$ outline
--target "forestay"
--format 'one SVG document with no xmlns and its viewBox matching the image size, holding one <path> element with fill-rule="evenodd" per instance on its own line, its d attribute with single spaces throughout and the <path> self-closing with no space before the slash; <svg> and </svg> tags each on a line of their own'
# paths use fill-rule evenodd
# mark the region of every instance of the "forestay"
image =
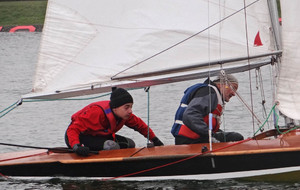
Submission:
<svg viewBox="0 0 300 190">
<path fill-rule="evenodd" d="M 299 76 L 300 66 L 299 62 L 300 60 L 300 49 L 298 48 L 300 40 L 300 26 L 298 20 L 300 17 L 299 6 L 300 8 L 300 1 L 281 1 L 282 19 L 282 30 L 283 50 L 279 81 L 277 99 L 279 103 L 278 107 L 281 112 L 287 116 L 293 119 L 300 120 L 300 74 Z"/>
<path fill-rule="evenodd" d="M 204 77 L 215 73 L 221 69 L 225 69 L 229 72 L 240 72 L 260 65 L 269 63 L 269 59 L 244 61 L 235 61 L 273 53 L 270 17 L 266 0 L 246 0 L 244 6 L 244 1 L 228 0 L 150 0 L 48 0 L 48 4 L 35 79 L 33 93 L 23 97 L 39 97 L 53 94 L 55 98 L 73 96 L 109 91 L 113 85 L 128 88 L 139 87 Z"/>
</svg>

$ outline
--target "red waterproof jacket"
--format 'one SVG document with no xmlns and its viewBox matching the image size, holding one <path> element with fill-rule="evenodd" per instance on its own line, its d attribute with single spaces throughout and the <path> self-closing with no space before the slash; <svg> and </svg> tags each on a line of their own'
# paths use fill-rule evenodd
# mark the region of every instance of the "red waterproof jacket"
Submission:
<svg viewBox="0 0 300 190">
<path fill-rule="evenodd" d="M 100 102 L 95 102 L 88 105 L 74 114 L 72 116 L 72 122 L 67 130 L 67 134 L 70 146 L 72 147 L 76 144 L 80 143 L 79 139 L 79 135 L 81 134 L 97 136 L 110 137 L 114 137 L 115 133 L 121 129 L 125 125 L 139 132 L 145 137 L 147 137 L 148 131 L 148 126 L 138 117 L 133 114 L 126 120 L 117 120 L 111 109 L 110 110 L 109 101 L 98 101 Z M 149 128 L 149 137 L 151 141 L 155 136 L 154 132 Z"/>
</svg>

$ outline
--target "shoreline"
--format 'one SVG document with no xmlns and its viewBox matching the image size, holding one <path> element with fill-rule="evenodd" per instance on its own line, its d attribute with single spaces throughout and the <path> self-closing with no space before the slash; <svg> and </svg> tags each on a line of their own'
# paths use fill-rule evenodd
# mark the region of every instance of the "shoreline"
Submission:
<svg viewBox="0 0 300 190">
<path fill-rule="evenodd" d="M 23 26 L 18 25 L 16 26 L 0 26 L 0 32 L 12 32 L 10 33 L 15 32 L 42 32 L 43 26 L 44 25 L 21 25 Z"/>
</svg>

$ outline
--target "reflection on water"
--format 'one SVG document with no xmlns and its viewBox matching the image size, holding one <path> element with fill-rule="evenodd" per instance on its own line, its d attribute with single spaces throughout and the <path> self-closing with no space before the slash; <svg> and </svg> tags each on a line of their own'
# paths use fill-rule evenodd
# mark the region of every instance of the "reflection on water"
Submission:
<svg viewBox="0 0 300 190">
<path fill-rule="evenodd" d="M 41 189 L 62 190 L 97 190 L 101 189 L 106 190 L 184 190 L 213 189 L 218 189 L 243 190 L 241 189 L 256 190 L 269 189 L 271 190 L 287 188 L 290 190 L 300 189 L 300 184 L 296 183 L 295 184 L 281 183 L 252 182 L 248 182 L 233 180 L 218 180 L 208 181 L 186 180 L 175 180 L 153 181 L 147 181 L 143 182 L 137 181 L 111 181 L 91 180 L 87 179 L 75 180 L 55 178 L 45 180 L 0 180 L 1 188 L 2 189 L 10 190 L 15 189 L 36 189 L 43 190 Z"/>
</svg>

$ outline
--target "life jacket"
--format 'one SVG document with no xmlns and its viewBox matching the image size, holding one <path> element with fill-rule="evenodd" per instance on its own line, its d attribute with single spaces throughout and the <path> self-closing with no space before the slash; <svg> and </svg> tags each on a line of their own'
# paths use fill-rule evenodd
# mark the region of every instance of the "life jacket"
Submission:
<svg viewBox="0 0 300 190">
<path fill-rule="evenodd" d="M 87 125 L 85 127 L 89 128 L 89 123 L 84 123 L 84 122 L 80 120 L 80 115 L 85 114 L 86 110 L 90 109 L 91 107 L 96 106 L 100 107 L 103 111 L 107 120 L 108 120 L 109 125 L 107 126 L 103 125 L 103 123 L 99 123 L 99 124 L 96 131 L 92 130 L 91 131 L 87 130 L 84 134 L 96 135 L 107 136 L 112 135 L 114 139 L 115 137 L 115 133 L 121 129 L 125 123 L 126 120 L 122 120 L 117 123 L 116 119 L 109 105 L 109 101 L 98 101 L 100 102 L 95 102 L 90 104 L 72 115 L 72 124 L 85 125 Z M 94 119 L 98 119 L 99 121 L 99 117 Z"/>
<path fill-rule="evenodd" d="M 184 136 L 192 139 L 196 139 L 200 138 L 200 135 L 191 130 L 188 126 L 184 125 L 182 120 L 183 114 L 187 107 L 189 102 L 192 98 L 189 96 L 194 95 L 194 94 L 199 88 L 206 87 L 208 86 L 214 89 L 217 95 L 218 100 L 218 104 L 216 108 L 216 109 L 211 112 L 213 114 L 212 123 L 213 132 L 217 132 L 219 130 L 220 126 L 220 116 L 222 115 L 223 103 L 222 98 L 218 90 L 215 86 L 204 83 L 199 83 L 190 87 L 185 90 L 184 95 L 181 100 L 180 105 L 175 115 L 175 121 L 172 128 L 171 133 L 172 133 L 174 137 L 179 136 Z M 203 119 L 206 124 L 209 125 L 209 115 L 205 115 Z"/>
</svg>

